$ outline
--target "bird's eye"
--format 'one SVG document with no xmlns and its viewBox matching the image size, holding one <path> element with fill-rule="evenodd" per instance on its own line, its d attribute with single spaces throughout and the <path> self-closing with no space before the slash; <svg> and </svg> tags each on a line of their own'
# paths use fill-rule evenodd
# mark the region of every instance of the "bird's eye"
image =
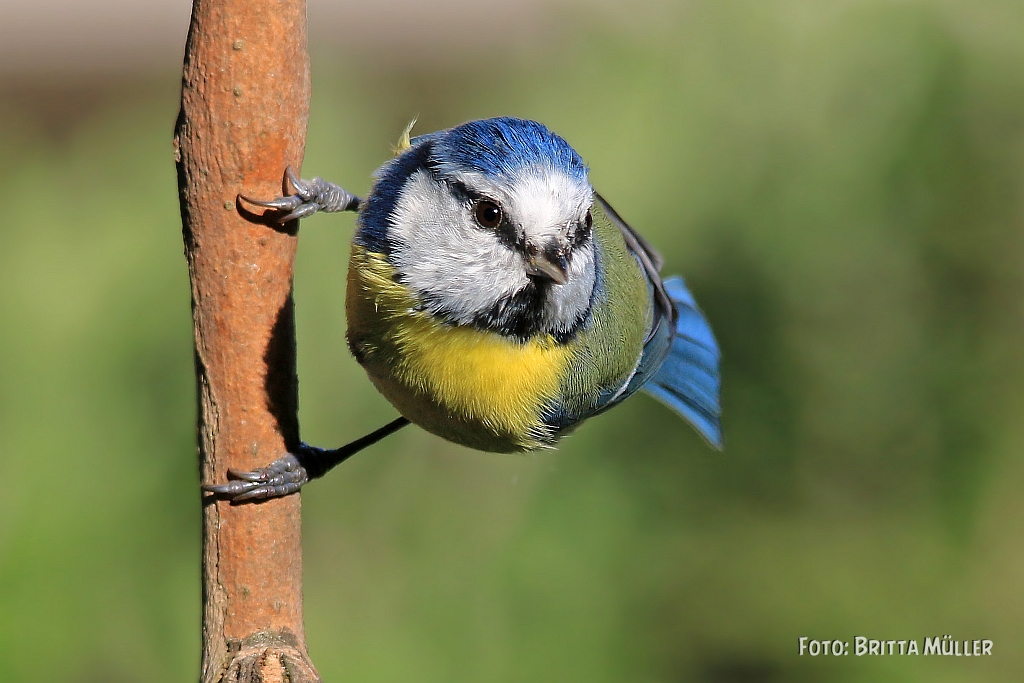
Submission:
<svg viewBox="0 0 1024 683">
<path fill-rule="evenodd" d="M 582 244 L 588 240 L 592 233 L 592 227 L 593 221 L 591 212 L 589 209 L 584 218 L 582 225 L 578 225 L 571 238 L 573 245 L 577 246 Z"/>
<path fill-rule="evenodd" d="M 501 223 L 502 217 L 502 212 L 499 206 L 491 200 L 482 199 L 476 203 L 475 212 L 475 216 L 478 223 L 485 228 L 495 228 Z"/>
</svg>

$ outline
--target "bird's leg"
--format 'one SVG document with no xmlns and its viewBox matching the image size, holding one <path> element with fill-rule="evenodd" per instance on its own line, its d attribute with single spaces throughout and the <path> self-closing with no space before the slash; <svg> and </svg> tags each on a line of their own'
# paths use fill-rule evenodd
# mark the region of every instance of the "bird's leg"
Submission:
<svg viewBox="0 0 1024 683">
<path fill-rule="evenodd" d="M 260 500 L 288 495 L 296 492 L 311 479 L 319 478 L 331 469 L 361 450 L 379 441 L 410 423 L 405 417 L 400 417 L 377 430 L 338 449 L 323 449 L 302 443 L 294 452 L 289 453 L 266 466 L 252 471 L 241 471 L 230 468 L 228 473 L 232 480 L 225 484 L 203 484 L 202 489 L 226 498 L 235 503 L 252 500 Z"/>
<path fill-rule="evenodd" d="M 286 175 L 296 194 L 269 200 L 259 200 L 242 195 L 238 197 L 251 204 L 281 211 L 282 215 L 275 220 L 279 223 L 285 223 L 292 220 L 308 217 L 319 211 L 328 212 L 357 211 L 361 200 L 339 186 L 317 177 L 310 180 L 302 180 L 297 177 L 290 165 L 286 170 Z"/>
<path fill-rule="evenodd" d="M 296 449 L 266 466 L 252 471 L 228 470 L 232 480 L 225 484 L 204 484 L 201 489 L 229 499 L 233 502 L 260 500 L 288 495 L 297 491 L 310 480 L 319 477 L 357 452 L 379 441 L 409 423 L 406 418 L 400 417 L 380 429 L 338 449 L 324 449 L 301 443 Z M 310 180 L 299 179 L 289 165 L 286 169 L 286 177 L 296 194 L 269 200 L 261 200 L 239 195 L 239 199 L 251 204 L 280 211 L 280 215 L 273 217 L 278 224 L 310 216 L 319 211 L 328 212 L 357 211 L 362 200 L 339 186 L 317 177 Z"/>
</svg>

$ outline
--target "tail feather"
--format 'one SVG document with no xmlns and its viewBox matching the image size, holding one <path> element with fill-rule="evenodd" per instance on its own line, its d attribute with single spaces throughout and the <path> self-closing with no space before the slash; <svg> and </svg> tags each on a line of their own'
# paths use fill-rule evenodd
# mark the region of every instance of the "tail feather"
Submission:
<svg viewBox="0 0 1024 683">
<path fill-rule="evenodd" d="M 651 379 L 644 385 L 643 389 L 684 417 L 716 450 L 723 447 L 720 400 L 719 349 L 710 326 L 698 308 L 694 299 L 681 277 L 673 277 L 664 281 L 665 288 L 673 302 L 678 314 L 675 336 L 667 358 Z"/>
</svg>

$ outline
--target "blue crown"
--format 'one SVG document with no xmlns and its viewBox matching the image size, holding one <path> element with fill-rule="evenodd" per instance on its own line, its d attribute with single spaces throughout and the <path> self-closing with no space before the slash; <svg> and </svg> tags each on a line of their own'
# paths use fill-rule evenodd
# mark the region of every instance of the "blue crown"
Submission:
<svg viewBox="0 0 1024 683">
<path fill-rule="evenodd" d="M 587 168 L 580 156 L 565 140 L 538 122 L 510 117 L 501 117 L 468 122 L 441 133 L 431 136 L 434 143 L 430 156 L 430 164 L 441 176 L 450 176 L 462 171 L 471 170 L 490 178 L 514 176 L 518 171 L 531 166 L 543 166 L 563 171 L 572 178 L 582 181 L 587 179 Z"/>
<path fill-rule="evenodd" d="M 417 169 L 427 168 L 442 177 L 457 181 L 460 172 L 474 171 L 492 179 L 513 177 L 524 168 L 542 166 L 563 171 L 572 178 L 586 183 L 588 170 L 582 159 L 566 141 L 538 122 L 510 117 L 502 117 L 468 122 L 447 130 L 427 134 L 412 138 L 412 147 L 377 170 L 377 184 L 361 210 L 356 241 L 372 251 L 389 255 L 390 247 L 387 238 L 390 219 L 403 186 Z"/>
</svg>

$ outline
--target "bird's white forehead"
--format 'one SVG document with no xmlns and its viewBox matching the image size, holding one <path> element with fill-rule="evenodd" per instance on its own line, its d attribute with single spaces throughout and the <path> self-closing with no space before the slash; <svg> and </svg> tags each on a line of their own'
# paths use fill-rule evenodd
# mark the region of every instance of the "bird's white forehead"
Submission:
<svg viewBox="0 0 1024 683">
<path fill-rule="evenodd" d="M 533 166 L 522 169 L 505 182 L 474 173 L 466 174 L 459 178 L 469 189 L 498 201 L 513 220 L 524 228 L 527 235 L 552 233 L 564 229 L 569 224 L 581 220 L 592 203 L 593 191 L 589 183 L 584 179 L 573 178 L 561 170 L 545 166 Z"/>
</svg>

